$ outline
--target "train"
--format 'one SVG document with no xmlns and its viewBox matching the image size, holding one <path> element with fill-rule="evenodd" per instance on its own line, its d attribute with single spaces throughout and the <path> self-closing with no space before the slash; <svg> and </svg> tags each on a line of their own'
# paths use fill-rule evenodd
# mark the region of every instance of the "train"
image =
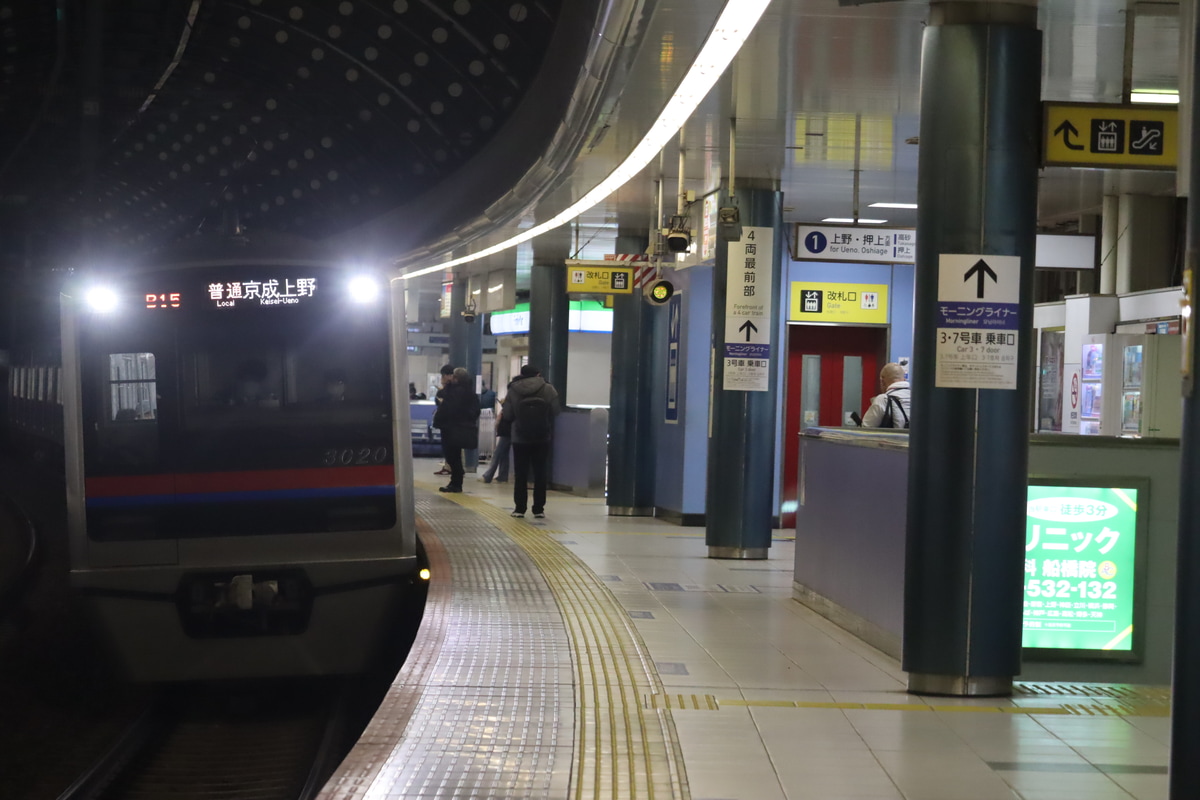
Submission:
<svg viewBox="0 0 1200 800">
<path fill-rule="evenodd" d="M 207 240 L 118 269 L 81 272 L 66 282 L 60 296 L 60 358 L 9 366 L 9 420 L 29 417 L 31 409 L 61 404 L 61 423 L 44 425 L 47 441 L 61 440 L 72 585 L 130 680 L 145 682 L 350 674 L 368 669 L 401 614 L 412 614 L 411 597 L 423 578 L 415 529 L 403 287 L 376 271 L 346 265 L 309 242 L 241 236 Z"/>
</svg>

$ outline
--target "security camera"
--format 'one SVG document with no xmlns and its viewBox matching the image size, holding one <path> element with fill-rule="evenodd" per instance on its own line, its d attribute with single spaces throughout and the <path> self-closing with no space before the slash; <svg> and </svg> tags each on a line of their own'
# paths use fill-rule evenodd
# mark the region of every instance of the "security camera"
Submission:
<svg viewBox="0 0 1200 800">
<path fill-rule="evenodd" d="M 718 208 L 718 234 L 721 239 L 728 242 L 739 242 L 742 235 L 742 226 L 740 222 L 740 215 L 738 207 L 734 206 Z"/>
<path fill-rule="evenodd" d="M 691 245 L 691 239 L 690 232 L 685 229 L 671 229 L 666 235 L 666 245 L 669 252 L 676 253 L 682 253 L 687 251 Z"/>
<path fill-rule="evenodd" d="M 474 310 L 465 310 L 460 313 L 465 323 L 473 323 L 476 318 L 476 314 Z"/>
</svg>

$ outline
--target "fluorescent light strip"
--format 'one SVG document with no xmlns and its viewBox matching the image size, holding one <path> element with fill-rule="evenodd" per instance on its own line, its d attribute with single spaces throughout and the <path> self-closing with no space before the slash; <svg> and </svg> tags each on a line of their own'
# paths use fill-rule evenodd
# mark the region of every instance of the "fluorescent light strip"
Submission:
<svg viewBox="0 0 1200 800">
<path fill-rule="evenodd" d="M 534 238 L 566 223 L 598 204 L 634 177 L 651 162 L 688 119 L 732 61 L 766 9 L 771 0 L 729 0 L 688 72 L 658 118 L 641 141 L 618 167 L 583 197 L 556 216 L 505 241 L 474 254 L 447 261 L 402 275 L 406 280 L 489 256 Z"/>
<path fill-rule="evenodd" d="M 856 220 L 852 218 L 826 218 L 820 221 L 827 223 L 865 224 L 882 224 L 887 222 L 889 220 L 881 219 L 867 219 L 861 218 Z"/>
<path fill-rule="evenodd" d="M 915 203 L 897 203 L 882 202 L 869 204 L 869 207 L 874 208 L 908 209 L 917 209 L 918 205 Z"/>
<path fill-rule="evenodd" d="M 1178 92 L 1147 92 L 1133 91 L 1130 96 L 1130 102 L 1135 103 L 1158 104 L 1177 104 L 1180 102 Z"/>
</svg>

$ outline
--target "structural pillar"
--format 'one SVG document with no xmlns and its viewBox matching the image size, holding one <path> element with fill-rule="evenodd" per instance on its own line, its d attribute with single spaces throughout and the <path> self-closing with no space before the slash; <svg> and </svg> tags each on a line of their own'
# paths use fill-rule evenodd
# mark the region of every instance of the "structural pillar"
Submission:
<svg viewBox="0 0 1200 800">
<path fill-rule="evenodd" d="M 743 230 L 740 242 L 718 242 L 713 291 L 712 322 L 712 374 L 706 505 L 706 540 L 709 558 L 767 559 L 772 534 L 777 373 L 778 359 L 783 358 L 783 343 L 772 339 L 777 336 L 781 291 L 782 255 L 786 233 L 782 224 L 782 195 L 777 189 L 747 188 L 738 183 L 736 199 Z M 734 205 L 726 191 L 722 190 L 721 206 Z"/>
<path fill-rule="evenodd" d="M 1042 40 L 1034 4 L 934 2 L 923 37 L 912 422 L 910 438 L 903 658 L 911 693 L 957 695 L 1011 694 L 1012 678 L 1020 672 L 1028 440 L 1031 425 L 1033 354 L 1032 297 L 1035 255 Z M 978 278 L 980 303 L 954 303 L 955 309 L 998 303 L 1016 314 L 1016 328 L 1004 330 L 1003 356 L 1015 357 L 1015 372 L 950 373 L 955 338 L 939 336 L 940 299 L 953 300 Z M 967 276 L 963 257 L 991 259 L 1001 274 L 990 280 L 980 268 Z M 943 254 L 960 256 L 945 278 L 939 274 Z M 947 371 L 938 384 L 937 364 L 945 356 Z"/>
<path fill-rule="evenodd" d="M 1120 232 L 1117 244 L 1117 263 L 1115 283 L 1115 293 L 1119 295 L 1146 290 L 1164 288 L 1171 285 L 1176 240 L 1175 215 L 1175 198 L 1125 194 L 1119 199 Z"/>
<path fill-rule="evenodd" d="M 1121 223 L 1119 210 L 1120 204 L 1118 195 L 1105 195 L 1102 201 L 1101 246 L 1099 294 L 1116 294 L 1118 254 L 1117 254 Z"/>
<path fill-rule="evenodd" d="M 570 256 L 570 226 L 563 226 L 533 240 L 533 265 L 531 270 L 529 362 L 542 370 L 543 377 L 556 388 L 562 405 L 566 405 L 569 334 L 568 322 L 569 308 L 565 262 Z"/>
<path fill-rule="evenodd" d="M 482 362 L 482 321 L 478 318 L 472 322 L 467 322 L 461 313 L 465 310 L 469 288 L 469 280 L 463 276 L 456 276 L 453 283 L 451 295 L 450 346 L 449 363 L 455 367 L 465 367 L 473 378 L 480 373 Z M 464 468 L 468 471 L 474 471 L 478 465 L 478 448 L 464 450 Z"/>
<path fill-rule="evenodd" d="M 648 305 L 639 287 L 631 295 L 614 295 L 610 395 L 608 460 L 606 502 L 609 516 L 653 516 L 655 504 L 656 452 L 651 399 L 651 389 L 656 360 L 651 348 L 653 315 L 657 310 Z M 633 233 L 619 230 L 616 244 L 617 253 L 644 253 L 648 242 L 647 232 Z"/>
<path fill-rule="evenodd" d="M 1181 481 L 1179 527 L 1177 546 L 1177 576 L 1169 776 L 1169 800 L 1189 800 L 1200 796 L 1200 761 L 1195 755 L 1200 749 L 1200 639 L 1195 635 L 1200 623 L 1200 587 L 1193 578 L 1200 565 L 1200 495 L 1194 488 L 1200 480 L 1200 405 L 1197 401 L 1196 378 L 1200 365 L 1195 340 L 1196 267 L 1200 264 L 1200 161 L 1191 149 L 1195 144 L 1182 148 L 1188 151 L 1186 185 L 1188 197 L 1184 289 L 1188 303 L 1184 319 L 1185 331 L 1183 423 L 1181 441 Z M 1196 79 L 1200 72 L 1200 17 L 1194 10 L 1186 16 L 1191 26 L 1189 33 L 1189 59 L 1181 64 L 1181 70 L 1190 76 L 1188 83 L 1193 93 L 1187 106 L 1190 131 L 1200 131 L 1200 105 L 1195 102 Z"/>
</svg>

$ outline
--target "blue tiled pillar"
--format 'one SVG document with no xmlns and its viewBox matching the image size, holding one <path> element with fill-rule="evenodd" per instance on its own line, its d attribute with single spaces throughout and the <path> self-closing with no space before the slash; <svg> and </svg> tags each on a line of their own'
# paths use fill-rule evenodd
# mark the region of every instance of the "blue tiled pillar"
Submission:
<svg viewBox="0 0 1200 800">
<path fill-rule="evenodd" d="M 903 664 L 913 693 L 956 695 L 1007 695 L 1020 668 L 1027 467 L 1032 394 L 1032 282 L 1036 228 L 1042 37 L 1036 26 L 1037 6 L 1008 3 L 933 3 L 923 42 L 911 434 L 910 438 Z M 939 293 L 952 294 L 938 284 L 942 255 L 1017 257 L 993 262 L 1009 265 L 1005 285 L 1016 287 L 1015 376 L 1010 387 L 977 388 L 988 381 L 972 375 L 937 378 L 937 364 L 949 351 L 939 348 Z M 955 265 L 956 287 L 964 279 Z"/>
</svg>

